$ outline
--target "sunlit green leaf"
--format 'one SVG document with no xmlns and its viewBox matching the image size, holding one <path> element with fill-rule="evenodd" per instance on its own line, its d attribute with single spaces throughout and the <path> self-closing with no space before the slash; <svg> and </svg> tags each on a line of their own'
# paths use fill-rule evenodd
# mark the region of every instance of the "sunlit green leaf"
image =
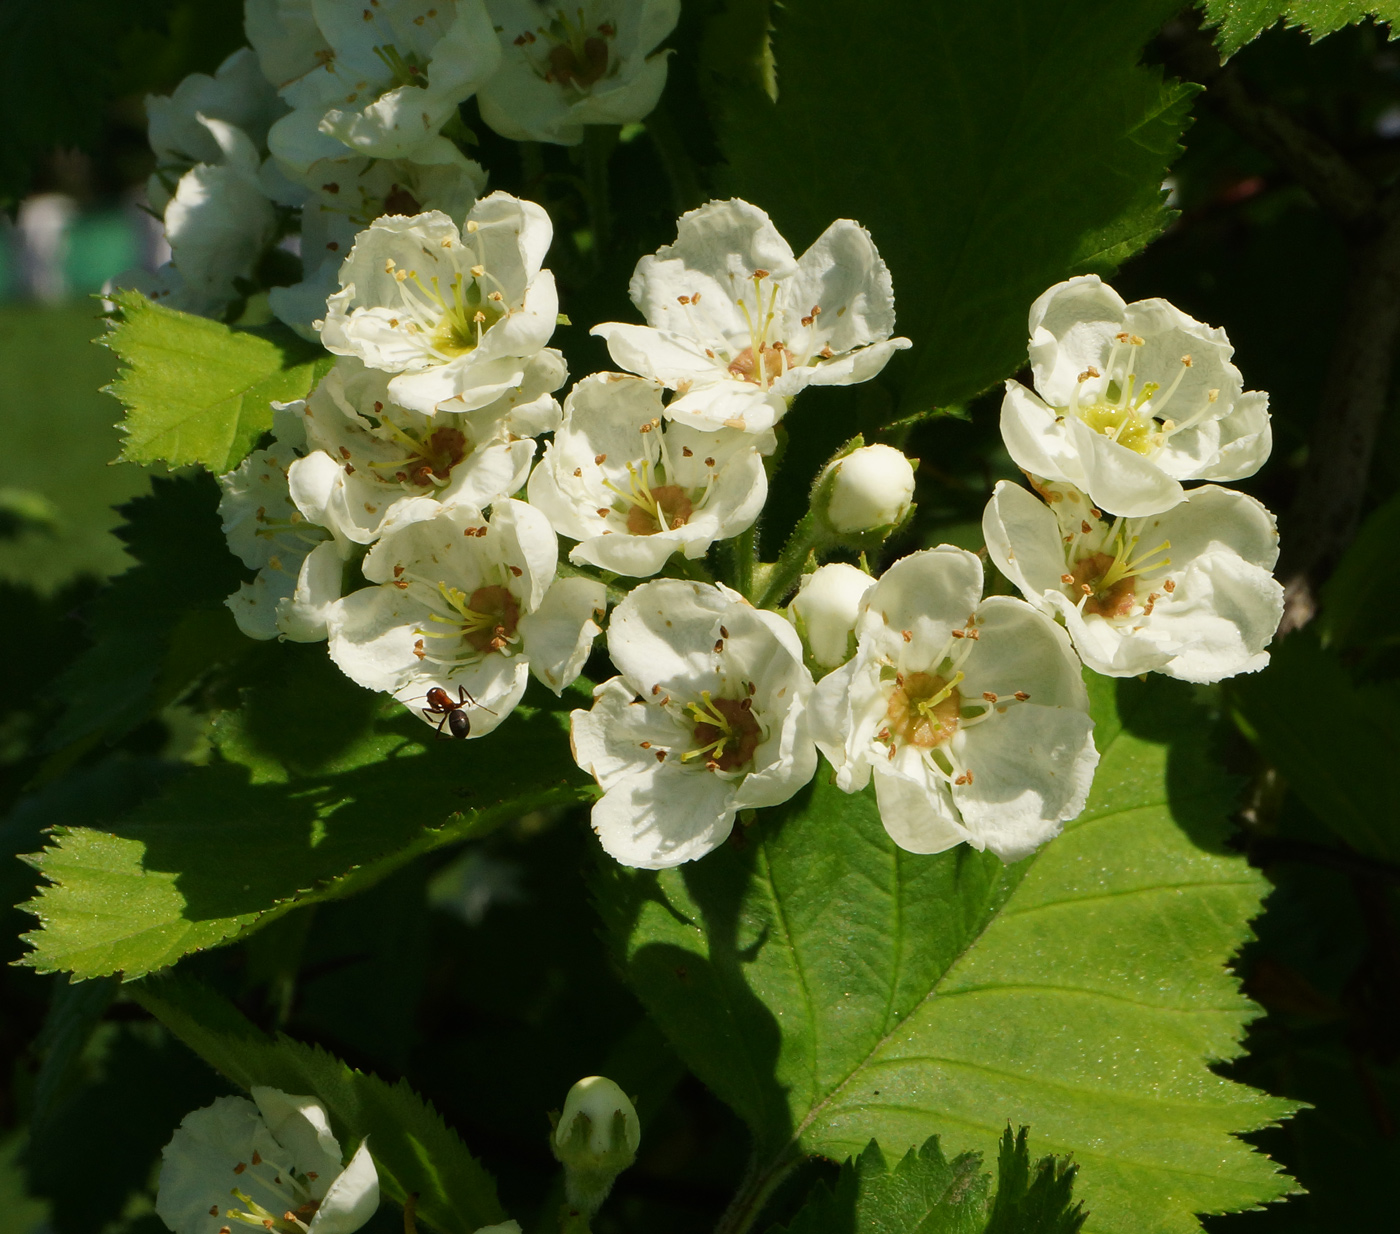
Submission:
<svg viewBox="0 0 1400 1234">
<path fill-rule="evenodd" d="M 1305 28 L 1314 40 L 1372 16 L 1383 22 L 1394 23 L 1400 16 L 1400 5 L 1391 0 L 1205 0 L 1204 6 L 1208 22 L 1219 27 L 1215 38 L 1223 57 L 1230 56 L 1281 19 L 1288 25 Z"/>
</svg>

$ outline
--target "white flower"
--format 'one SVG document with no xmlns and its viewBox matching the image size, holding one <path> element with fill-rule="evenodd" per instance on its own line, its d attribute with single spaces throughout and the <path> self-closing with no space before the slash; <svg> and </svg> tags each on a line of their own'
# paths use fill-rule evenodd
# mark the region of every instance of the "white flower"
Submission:
<svg viewBox="0 0 1400 1234">
<path fill-rule="evenodd" d="M 342 1165 L 342 1150 L 330 1128 L 325 1108 L 311 1097 L 293 1096 L 268 1087 L 253 1087 L 251 1101 L 241 1097 L 223 1097 L 187 1116 L 163 1151 L 155 1211 L 175 1234 L 216 1234 L 236 1223 L 292 1234 L 353 1234 L 373 1216 L 379 1204 L 379 1180 L 366 1143 L 361 1144 L 347 1165 Z"/>
<path fill-rule="evenodd" d="M 758 433 L 773 427 L 804 386 L 861 383 L 880 373 L 894 351 L 911 346 L 908 339 L 893 338 L 894 306 L 891 278 L 868 233 L 854 221 L 838 220 L 798 259 L 764 212 L 742 200 L 715 201 L 681 216 L 676 243 L 640 259 L 628 291 L 649 325 L 605 323 L 591 331 L 605 338 L 614 361 L 622 368 L 656 380 L 676 392 L 666 415 L 701 430 L 736 429 Z"/>
<path fill-rule="evenodd" d="M 157 212 L 163 212 L 177 177 L 196 163 L 217 164 L 225 154 L 204 121 L 219 120 L 243 132 L 257 149 L 264 149 L 269 127 L 286 109 L 261 73 L 254 52 L 242 47 L 223 61 L 213 77 L 198 72 L 185 77 L 170 96 L 146 95 L 149 142 L 159 164 L 147 185 L 148 204 Z"/>
<path fill-rule="evenodd" d="M 285 202 L 301 208 L 301 253 L 305 276 L 299 284 L 271 289 L 268 300 L 276 316 L 308 337 L 316 337 L 312 324 L 325 316 L 327 301 L 339 288 L 338 274 L 360 231 L 384 214 L 410 216 L 431 210 L 442 212 L 455 219 L 465 218 L 486 186 L 486 173 L 478 164 L 459 155 L 451 162 L 426 165 L 405 160 L 340 159 L 319 161 L 301 178 L 311 193 L 302 192 Z"/>
<path fill-rule="evenodd" d="M 862 533 L 896 525 L 904 519 L 911 505 L 915 487 L 914 469 L 909 459 L 900 451 L 886 444 L 862 446 L 832 465 L 834 472 L 827 516 L 836 531 L 843 533 Z"/>
<path fill-rule="evenodd" d="M 274 405 L 274 442 L 269 448 L 251 452 L 235 470 L 218 478 L 223 491 L 219 511 L 231 551 L 258 574 L 251 583 L 245 583 L 226 601 L 240 629 L 249 637 L 265 640 L 281 636 L 294 641 L 317 641 L 326 637 L 325 608 L 341 595 L 342 568 L 350 550 L 347 540 L 323 526 L 314 525 L 291 499 L 287 472 L 305 453 L 305 433 L 295 405 Z"/>
<path fill-rule="evenodd" d="M 829 563 L 802 577 L 799 591 L 789 606 L 789 614 L 807 646 L 813 661 L 821 668 L 831 669 L 845 663 L 854 652 L 853 635 L 865 595 L 876 581 L 857 567 L 844 563 Z"/>
<path fill-rule="evenodd" d="M 673 553 L 681 550 L 689 559 L 702 557 L 714 541 L 735 536 L 753 523 L 767 498 L 767 479 L 760 448 L 773 448 L 771 437 L 733 432 L 703 433 L 682 425 L 664 423 L 659 386 L 648 380 L 624 374 L 599 373 L 579 381 L 565 401 L 564 421 L 529 479 L 529 500 L 549 517 L 556 531 L 580 542 L 569 554 L 575 564 L 590 564 L 620 574 L 643 578 L 657 573 Z"/>
<path fill-rule="evenodd" d="M 532 435 L 558 423 L 560 409 L 550 393 L 566 379 L 563 357 L 547 348 L 530 361 L 521 386 L 483 409 L 458 415 L 427 416 L 396 406 L 388 394 L 389 376 L 350 358 L 342 359 L 305 402 L 291 405 L 302 412 L 309 454 L 291 465 L 288 478 L 294 503 L 308 519 L 336 529 L 355 542 L 367 544 L 377 540 L 405 502 L 427 498 L 482 508 L 519 490 L 525 483 L 536 450 Z"/>
<path fill-rule="evenodd" d="M 274 206 L 263 193 L 259 180 L 259 155 L 249 137 L 233 125 L 204 116 L 197 117 L 222 155 L 221 163 L 200 162 L 182 175 L 164 213 L 166 237 L 171 249 L 171 265 L 179 272 L 179 282 L 166 285 L 170 294 L 162 302 L 180 310 L 218 317 L 239 293 L 238 281 L 251 278 L 260 259 L 276 237 L 277 218 Z"/>
<path fill-rule="evenodd" d="M 489 522 L 477 510 L 459 505 L 423 511 L 430 517 L 393 526 L 365 557 L 364 574 L 376 586 L 356 591 L 333 606 L 328 616 L 330 656 L 348 676 L 364 687 L 392 693 L 430 724 L 441 727 L 449 713 L 433 709 L 427 692 L 440 689 L 468 712 L 471 738 L 491 732 L 510 714 L 523 694 L 530 670 L 557 695 L 577 677 L 597 634 L 607 598 L 603 584 L 574 576 L 556 580 L 557 540 L 544 515 L 521 501 L 507 500 L 496 504 Z"/>
<path fill-rule="evenodd" d="M 1256 671 L 1268 663 L 1267 647 L 1282 616 L 1283 590 L 1270 573 L 1279 555 L 1274 517 L 1253 497 L 1214 486 L 1198 487 L 1168 512 L 1136 519 L 1106 518 L 1073 486 L 1042 486 L 1048 505 L 1021 487 L 1002 481 L 984 512 L 983 528 L 991 558 L 1032 604 L 1062 619 L 1082 659 L 1094 671 L 1115 677 L 1154 671 L 1193 682 L 1213 682 L 1239 673 Z"/>
<path fill-rule="evenodd" d="M 1037 394 L 1013 381 L 1007 383 L 1000 426 L 1008 451 L 1019 466 L 1036 476 L 1077 486 L 1108 513 L 1136 517 L 1163 512 L 1182 500 L 1181 480 L 1197 479 L 1228 481 L 1252 475 L 1268 457 L 1272 439 L 1265 393 L 1242 391 L 1242 378 L 1230 360 L 1233 350 L 1223 330 L 1201 324 L 1160 298 L 1128 303 L 1090 274 L 1055 285 L 1034 302 L 1030 314 L 1030 358 Z"/>
<path fill-rule="evenodd" d="M 449 162 L 456 148 L 439 130 L 500 64 L 500 46 L 481 0 L 377 0 L 363 5 L 342 0 L 302 0 L 298 3 L 252 0 L 245 15 L 248 36 L 275 85 L 293 111 L 273 125 L 268 138 L 272 153 L 292 167 L 304 170 L 320 159 L 343 156 L 346 151 L 386 159 L 412 159 L 421 163 Z"/>
<path fill-rule="evenodd" d="M 813 686 L 795 630 L 777 614 L 756 610 L 725 586 L 664 579 L 638 585 L 614 610 L 608 632 L 608 653 L 622 674 L 597 687 L 592 710 L 572 712 L 572 740 L 577 763 L 595 777 L 604 794 L 592 809 L 592 824 L 606 851 L 624 865 L 652 869 L 672 867 L 705 855 L 729 836 L 737 811 L 785 802 L 813 777 L 817 756 L 808 732 L 806 703 Z"/>
<path fill-rule="evenodd" d="M 1068 637 L 1052 620 L 1019 599 L 996 596 L 981 601 L 982 569 L 976 555 L 946 545 L 912 554 L 894 564 L 866 595 L 855 659 L 819 681 L 809 709 L 816 742 L 836 770 L 836 783 L 847 792 L 860 791 L 873 776 L 883 825 L 899 846 L 913 852 L 935 853 L 965 842 L 1012 862 L 1030 853 L 1082 810 L 1097 762 L 1085 688 Z"/>
<path fill-rule="evenodd" d="M 680 14 L 680 0 L 588 0 L 582 5 L 567 0 L 541 5 L 532 0 L 487 0 L 487 6 L 500 34 L 503 51 L 501 67 L 480 90 L 478 100 L 483 120 L 501 135 L 519 141 L 535 140 L 571 145 L 581 142 L 585 124 L 621 125 L 642 120 L 654 109 L 665 85 L 667 53 L 652 53 L 675 26 Z"/>
<path fill-rule="evenodd" d="M 528 360 L 547 344 L 557 322 L 558 304 L 553 275 L 540 267 L 553 235 L 548 215 L 538 206 L 497 191 L 475 205 L 462 230 L 442 212 L 379 219 L 359 235 L 339 274 L 342 290 L 331 297 L 321 335 L 325 347 L 338 354 L 355 355 L 371 367 L 397 374 L 389 388 L 396 402 L 415 411 L 470 410 L 487 405 L 521 383 Z"/>
</svg>

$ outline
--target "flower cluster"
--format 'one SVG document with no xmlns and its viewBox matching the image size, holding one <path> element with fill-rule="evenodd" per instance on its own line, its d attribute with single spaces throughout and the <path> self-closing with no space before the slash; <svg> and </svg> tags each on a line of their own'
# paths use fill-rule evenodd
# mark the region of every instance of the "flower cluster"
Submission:
<svg viewBox="0 0 1400 1234">
<path fill-rule="evenodd" d="M 252 291 L 267 287 L 270 312 L 311 339 L 357 233 L 378 218 L 439 210 L 459 223 L 486 188 L 487 173 L 460 148 L 468 137 L 458 106 L 477 95 L 484 122 L 509 138 L 572 145 L 583 140 L 586 126 L 636 123 L 653 111 L 666 81 L 668 53 L 658 49 L 679 19 L 679 0 L 588 0 L 584 4 L 529 0 L 369 0 L 362 6 L 327 0 L 244 0 L 248 42 L 210 75 L 193 73 L 171 95 L 147 98 L 149 137 L 158 164 L 146 187 L 150 208 L 163 218 L 172 257 L 154 276 L 134 271 L 117 280 L 182 311 L 220 318 L 239 318 Z M 535 308 L 549 298 L 542 285 Z"/>
<path fill-rule="evenodd" d="M 826 761 L 840 790 L 873 790 L 886 830 L 906 850 L 933 853 L 964 842 L 1012 861 L 1032 852 L 1084 808 L 1097 759 L 1082 670 L 1209 682 L 1262 667 L 1281 612 L 1274 519 L 1256 500 L 1213 484 L 1251 475 L 1271 449 L 1266 395 L 1245 391 L 1226 336 L 1159 300 L 1128 304 L 1092 275 L 1053 286 L 1031 306 L 1029 351 L 1035 390 L 1009 382 L 1001 418 L 1003 441 L 1032 486 L 998 483 L 983 516 L 987 554 L 1022 596 L 987 595 L 981 557 L 946 544 L 909 554 L 875 577 L 865 560 L 913 515 L 915 464 L 892 446 L 852 441 L 816 478 L 811 508 L 774 564 L 756 562 L 754 533 L 793 403 L 804 388 L 870 380 L 910 341 L 896 335 L 892 277 L 859 223 L 838 219 L 798 256 L 758 206 L 716 200 L 679 218 L 675 242 L 638 261 L 628 291 L 643 321 L 594 325 L 618 369 L 569 381 L 563 356 L 550 345 L 561 308 L 548 257 L 553 223 L 540 205 L 494 191 L 457 145 L 457 104 L 477 92 L 484 119 L 510 138 L 577 142 L 587 126 L 638 119 L 655 105 L 667 71 L 659 45 L 677 21 L 677 0 L 596 0 L 568 9 L 518 0 L 372 0 L 361 10 L 321 0 L 247 0 L 248 49 L 148 106 L 160 164 L 149 191 L 164 212 L 174 258 L 158 294 L 193 311 L 230 314 L 290 228 L 301 229 L 302 279 L 272 288 L 270 308 L 319 340 L 336 361 L 306 399 L 275 407 L 272 439 L 221 479 L 228 544 L 254 574 L 228 602 L 248 636 L 325 642 L 332 661 L 360 686 L 392 695 L 445 737 L 480 739 L 506 722 L 533 677 L 559 695 L 578 679 L 603 629 L 614 673 L 572 717 L 573 754 L 602 790 L 591 818 L 604 849 L 625 864 L 658 869 L 698 858 L 722 843 L 745 812 L 791 800 Z"/>
</svg>

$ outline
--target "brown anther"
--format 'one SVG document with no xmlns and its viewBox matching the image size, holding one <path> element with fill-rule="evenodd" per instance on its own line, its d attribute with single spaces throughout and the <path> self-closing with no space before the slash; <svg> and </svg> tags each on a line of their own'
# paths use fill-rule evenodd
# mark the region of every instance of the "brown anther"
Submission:
<svg viewBox="0 0 1400 1234">
<path fill-rule="evenodd" d="M 722 625 L 720 627 L 720 634 L 721 638 L 725 639 L 729 639 L 729 634 L 726 627 Z"/>
<path fill-rule="evenodd" d="M 607 457 L 606 453 L 600 453 L 594 456 L 594 461 L 595 465 L 601 465 L 605 462 Z"/>
<path fill-rule="evenodd" d="M 376 413 L 382 413 L 384 406 L 383 402 L 376 400 L 374 404 L 374 409 Z"/>
<path fill-rule="evenodd" d="M 607 517 L 611 511 L 607 508 L 598 508 L 596 512 L 599 517 Z"/>
<path fill-rule="evenodd" d="M 424 641 L 421 637 L 414 642 L 413 652 L 416 658 L 420 660 L 426 658 L 426 653 Z"/>
<path fill-rule="evenodd" d="M 693 457 L 693 451 L 688 447 L 682 447 L 682 451 L 683 457 L 690 458 L 688 457 Z"/>
<path fill-rule="evenodd" d="M 1143 617 L 1150 616 L 1160 595 L 1154 592 L 1150 594 L 1144 606 Z"/>
<path fill-rule="evenodd" d="M 1143 338 L 1134 334 L 1130 336 L 1130 343 L 1134 346 L 1143 346 L 1145 341 Z"/>
<path fill-rule="evenodd" d="M 655 755 L 658 761 L 664 763 L 666 756 L 666 751 L 660 749 L 655 750 Z"/>
<path fill-rule="evenodd" d="M 744 711 L 750 711 L 752 706 L 752 701 L 750 697 L 745 697 L 740 702 L 740 708 Z"/>
<path fill-rule="evenodd" d="M 247 1163 L 243 1162 L 238 1162 L 233 1168 L 233 1172 L 237 1175 L 241 1175 L 247 1168 Z"/>
<path fill-rule="evenodd" d="M 1175 579 L 1166 579 L 1162 585 L 1165 592 L 1170 593 L 1174 592 L 1176 585 Z"/>
<path fill-rule="evenodd" d="M 912 642 L 912 632 L 907 630 L 901 632 L 901 636 L 906 643 Z"/>
<path fill-rule="evenodd" d="M 1081 529 L 1080 527 L 1081 534 L 1089 534 L 1093 529 L 1087 521 L 1081 520 Z"/>
<path fill-rule="evenodd" d="M 832 358 L 834 354 L 830 346 L 823 346 L 819 354 L 823 358 L 828 359 Z"/>
<path fill-rule="evenodd" d="M 1093 366 L 1090 365 L 1078 376 L 1078 381 L 1083 382 L 1087 380 L 1101 376 L 1100 372 Z"/>
<path fill-rule="evenodd" d="M 952 638 L 961 639 L 966 637 L 966 632 L 959 629 L 955 629 L 951 631 Z"/>
<path fill-rule="evenodd" d="M 659 705 L 664 707 L 669 704 L 670 700 L 669 695 L 666 695 L 659 700 Z"/>
<path fill-rule="evenodd" d="M 209 1215 L 217 1217 L 219 1212 L 218 1205 L 212 1205 L 209 1211 Z"/>
<path fill-rule="evenodd" d="M 513 576 L 518 578 L 522 576 L 523 570 L 519 567 L 511 564 L 508 568 Z"/>
<path fill-rule="evenodd" d="M 352 457 L 350 450 L 343 445 L 339 447 L 339 452 L 343 459 L 348 460 Z"/>
<path fill-rule="evenodd" d="M 582 474 L 581 466 L 574 469 L 573 475 L 576 477 L 581 478 Z"/>
<path fill-rule="evenodd" d="M 1074 581 L 1073 575 L 1069 573 L 1063 573 L 1060 577 L 1062 583 L 1066 585 L 1071 585 Z"/>
<path fill-rule="evenodd" d="M 758 279 L 769 277 L 770 271 L 761 268 L 754 271 L 754 277 Z"/>
<path fill-rule="evenodd" d="M 998 696 L 992 692 L 984 692 L 982 696 L 988 703 L 995 704 L 998 700 Z"/>
<path fill-rule="evenodd" d="M 724 643 L 723 639 L 717 639 L 713 649 L 715 653 L 719 653 L 723 651 L 724 647 Z"/>
<path fill-rule="evenodd" d="M 646 422 L 641 425 L 638 431 L 643 434 L 649 433 L 654 430 L 651 422 Z"/>
<path fill-rule="evenodd" d="M 475 534 L 477 538 L 484 538 L 488 533 L 488 529 L 485 525 L 476 529 L 476 533 Z"/>
<path fill-rule="evenodd" d="M 661 688 L 659 683 L 652 686 L 651 692 L 653 696 L 658 695 L 660 692 Z"/>
<path fill-rule="evenodd" d="M 476 323 L 482 323 L 486 321 L 486 316 L 483 311 L 479 310 L 473 315 L 473 321 Z"/>
<path fill-rule="evenodd" d="M 1084 595 L 1091 595 L 1094 589 L 1087 583 L 1080 584 L 1080 589 Z"/>
<path fill-rule="evenodd" d="M 1097 519 L 1101 519 L 1103 517 L 1101 511 L 1096 507 L 1091 507 L 1090 514 Z"/>
<path fill-rule="evenodd" d="M 897 748 L 895 744 L 891 741 L 888 747 L 888 760 L 893 761 L 896 756 Z"/>
<path fill-rule="evenodd" d="M 960 786 L 969 783 L 969 777 L 967 773 L 963 773 L 956 777 L 953 782 L 956 785 Z"/>
<path fill-rule="evenodd" d="M 1191 356 L 1188 354 L 1181 357 L 1181 362 L 1183 366 L 1188 368 L 1193 367 L 1193 361 Z"/>
<path fill-rule="evenodd" d="M 676 298 L 681 305 L 690 305 L 690 297 L 686 295 L 680 295 Z"/>
<path fill-rule="evenodd" d="M 1029 694 L 1023 691 L 1018 690 L 1014 694 L 1015 699 L 1020 702 L 1026 702 L 1029 698 Z"/>
<path fill-rule="evenodd" d="M 712 360 L 716 358 L 716 356 L 712 349 L 706 348 L 705 351 L 706 356 Z"/>
<path fill-rule="evenodd" d="M 705 466 L 711 468 L 715 467 L 716 463 L 715 459 L 712 457 L 707 457 L 704 461 Z"/>
<path fill-rule="evenodd" d="M 697 292 L 692 294 L 691 299 L 691 304 L 698 304 L 701 298 L 701 293 Z"/>
<path fill-rule="evenodd" d="M 480 278 L 485 272 L 485 266 L 478 264 L 469 268 L 474 277 Z"/>
<path fill-rule="evenodd" d="M 1131 336 L 1126 331 L 1120 331 L 1115 336 L 1115 340 L 1121 343 L 1129 341 Z"/>
<path fill-rule="evenodd" d="M 337 241 L 329 241 L 326 245 L 327 250 L 333 252 L 338 252 L 340 246 Z"/>
<path fill-rule="evenodd" d="M 643 749 L 648 749 L 652 748 L 652 743 L 649 741 L 642 741 L 639 746 Z"/>
<path fill-rule="evenodd" d="M 747 686 L 747 691 L 750 697 L 756 693 L 756 684 L 750 681 Z"/>
</svg>

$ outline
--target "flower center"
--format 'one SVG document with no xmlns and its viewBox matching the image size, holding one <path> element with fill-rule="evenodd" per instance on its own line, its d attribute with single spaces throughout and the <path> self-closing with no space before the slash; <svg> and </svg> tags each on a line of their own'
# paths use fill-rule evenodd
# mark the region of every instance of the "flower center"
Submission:
<svg viewBox="0 0 1400 1234">
<path fill-rule="evenodd" d="M 560 43 L 551 48 L 547 57 L 549 69 L 546 79 L 581 89 L 587 89 L 604 76 L 608 68 L 609 56 L 607 41 L 603 37 L 591 36 L 583 40 L 582 47 L 577 49 L 571 44 Z"/>
<path fill-rule="evenodd" d="M 957 671 L 949 681 L 936 674 L 917 672 L 895 677 L 895 688 L 889 697 L 886 714 L 890 733 L 913 747 L 929 749 L 948 743 L 959 727 L 962 698 L 957 687 L 965 674 Z"/>
<path fill-rule="evenodd" d="M 281 1166 L 266 1160 L 255 1150 L 250 1161 L 234 1164 L 233 1171 L 240 1183 L 229 1191 L 240 1207 L 226 1209 L 222 1215 L 229 1220 L 260 1229 L 276 1231 L 280 1234 L 305 1234 L 321 1203 L 312 1197 L 309 1185 L 317 1175 L 300 1173 L 294 1166 Z M 216 1208 L 209 1216 L 219 1215 Z"/>
<path fill-rule="evenodd" d="M 383 208 L 380 213 L 392 215 L 413 216 L 423 211 L 421 205 L 411 192 L 398 183 L 394 183 L 383 201 Z"/>
<path fill-rule="evenodd" d="M 1126 535 L 1120 529 L 1111 543 L 1114 552 L 1097 551 L 1077 558 L 1062 579 L 1071 595 L 1077 597 L 1081 613 L 1110 619 L 1128 616 L 1137 605 L 1137 583 L 1142 576 L 1163 571 L 1171 564 L 1170 558 L 1161 556 L 1171 548 L 1166 539 L 1153 549 L 1133 556 L 1140 537 Z"/>
<path fill-rule="evenodd" d="M 762 739 L 762 729 L 752 711 L 750 697 L 713 699 L 710 691 L 703 691 L 700 702 L 687 703 L 685 710 L 696 723 L 692 734 L 697 746 L 680 755 L 683 763 L 703 758 L 708 770 L 735 771 L 751 763 L 755 752 Z"/>
<path fill-rule="evenodd" d="M 770 345 L 765 343 L 760 345 L 757 351 L 751 346 L 738 353 L 728 366 L 729 373 L 740 379 L 751 382 L 765 389 L 797 364 L 793 356 L 781 343 Z"/>
<path fill-rule="evenodd" d="M 392 473 L 392 479 L 401 484 L 410 484 L 424 489 L 440 486 L 448 480 L 453 469 L 472 452 L 472 444 L 464 432 L 455 427 L 439 427 L 424 438 L 385 420 L 380 425 L 407 451 L 404 458 L 370 461 L 369 467 L 376 471 Z"/>
<path fill-rule="evenodd" d="M 1142 337 L 1121 331 L 1116 337 L 1103 373 L 1091 365 L 1078 376 L 1079 386 L 1067 411 L 1076 415 L 1091 429 L 1128 449 L 1145 456 L 1154 453 L 1170 435 L 1198 419 L 1199 414 L 1179 424 L 1164 419 L 1161 414 L 1174 396 L 1186 373 L 1193 365 L 1191 355 L 1181 356 L 1181 368 L 1165 391 L 1155 382 L 1138 383 L 1135 367 L 1139 350 L 1146 344 Z M 1098 383 L 1096 396 L 1086 405 L 1083 400 L 1084 386 L 1090 382 Z M 1206 406 L 1215 401 L 1218 391 L 1211 391 Z"/>
<path fill-rule="evenodd" d="M 605 21 L 590 29 L 583 8 L 579 7 L 572 18 L 563 8 L 557 9 L 547 25 L 538 27 L 536 31 L 526 30 L 513 41 L 518 46 L 527 47 L 540 41 L 541 35 L 548 49 L 542 63 L 536 59 L 536 69 L 546 82 L 558 84 L 579 93 L 585 93 L 610 72 L 609 41 L 616 36 L 616 27 Z"/>
<path fill-rule="evenodd" d="M 482 263 L 470 266 L 470 278 L 458 270 L 444 293 L 437 276 L 432 276 L 426 285 L 416 271 L 397 268 L 393 258 L 385 263 L 385 272 L 393 275 L 398 285 L 404 312 L 409 319 L 404 325 L 407 331 L 423 339 L 422 345 L 439 358 L 448 360 L 475 350 L 491 327 L 508 315 L 499 281 L 489 274 Z M 485 291 L 484 283 L 497 283 L 497 290 Z M 401 323 L 395 318 L 389 324 L 396 329 Z"/>
<path fill-rule="evenodd" d="M 371 50 L 384 64 L 391 75 L 392 87 L 415 86 L 427 88 L 428 80 L 426 66 L 420 58 L 411 51 L 406 55 L 398 50 L 393 43 L 376 46 Z"/>
<path fill-rule="evenodd" d="M 422 638 L 459 639 L 473 652 L 483 654 L 493 651 L 505 653 L 511 644 L 518 639 L 517 629 L 520 616 L 519 602 L 506 586 L 489 585 L 478 588 L 468 597 L 460 590 L 439 581 L 436 589 L 448 608 L 447 616 L 431 611 L 429 620 L 447 629 L 436 630 L 419 628 L 414 632 Z M 458 663 L 456 659 L 444 659 L 424 653 L 421 657 L 440 664 L 451 665 Z"/>
<path fill-rule="evenodd" d="M 687 523 L 693 511 L 693 505 L 685 490 L 675 485 L 664 485 L 649 489 L 645 495 L 645 500 L 632 505 L 627 518 L 627 528 L 630 534 L 642 536 L 655 534 L 660 531 L 678 529 Z"/>
</svg>

